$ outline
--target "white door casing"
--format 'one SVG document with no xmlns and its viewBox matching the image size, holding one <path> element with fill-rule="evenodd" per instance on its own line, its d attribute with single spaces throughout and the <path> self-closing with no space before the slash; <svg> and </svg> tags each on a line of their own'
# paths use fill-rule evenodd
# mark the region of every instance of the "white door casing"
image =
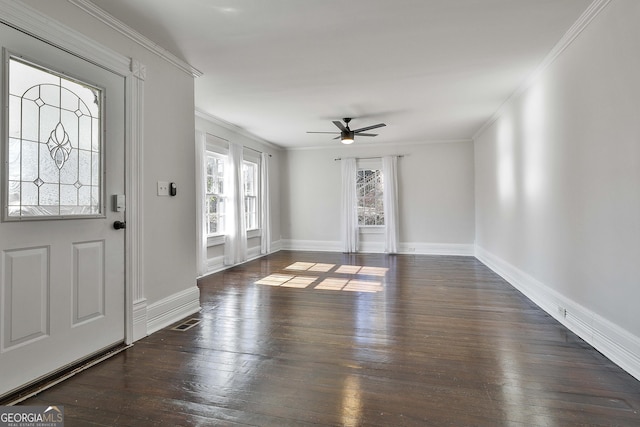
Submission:
<svg viewBox="0 0 640 427">
<path fill-rule="evenodd" d="M 112 225 L 115 220 L 125 221 L 124 212 L 112 212 L 111 194 L 125 194 L 124 150 L 125 132 L 125 78 L 4 25 L 0 23 L 0 39 L 5 51 L 3 58 L 4 66 L 10 53 L 24 56 L 33 62 L 55 71 L 64 73 L 105 89 L 104 149 L 105 162 L 103 216 L 86 219 L 60 219 L 9 221 L 0 224 L 0 396 L 40 377 L 101 350 L 125 340 L 125 230 L 115 231 Z M 2 186 L 6 191 L 6 152 L 3 141 L 3 165 Z M 7 97 L 3 86 L 2 98 L 4 107 Z M 6 135 L 6 125 L 3 129 L 3 140 Z M 4 81 L 5 66 L 1 74 Z"/>
</svg>

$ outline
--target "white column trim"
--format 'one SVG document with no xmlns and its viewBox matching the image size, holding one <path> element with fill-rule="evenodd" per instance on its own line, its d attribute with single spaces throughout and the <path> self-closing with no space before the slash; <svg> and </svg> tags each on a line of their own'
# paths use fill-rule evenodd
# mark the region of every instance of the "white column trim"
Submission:
<svg viewBox="0 0 640 427">
<path fill-rule="evenodd" d="M 126 278 L 130 289 L 128 306 L 130 315 L 127 325 L 126 343 L 129 344 L 147 335 L 147 305 L 144 288 L 144 242 L 143 238 L 144 226 L 142 219 L 144 215 L 144 207 L 142 190 L 143 186 L 144 110 L 144 81 L 146 77 L 146 66 L 137 59 L 131 59 L 131 76 L 128 80 L 127 89 L 128 95 L 127 118 L 126 175 L 126 192 L 128 201 L 127 205 Z"/>
</svg>

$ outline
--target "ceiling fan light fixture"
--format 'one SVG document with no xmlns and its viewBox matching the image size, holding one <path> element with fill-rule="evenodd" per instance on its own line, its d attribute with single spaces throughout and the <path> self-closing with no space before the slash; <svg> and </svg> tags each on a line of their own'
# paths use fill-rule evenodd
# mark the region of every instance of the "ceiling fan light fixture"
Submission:
<svg viewBox="0 0 640 427">
<path fill-rule="evenodd" d="M 366 133 L 366 131 L 386 126 L 384 123 L 380 123 L 352 130 L 348 127 L 352 119 L 350 118 L 343 118 L 344 124 L 341 121 L 335 120 L 331 122 L 341 131 L 339 132 L 327 132 L 323 131 L 319 132 L 312 132 L 308 131 L 307 133 L 325 133 L 334 134 L 339 133 L 339 135 L 332 139 L 336 140 L 340 139 L 342 143 L 346 145 L 354 143 L 355 135 L 357 134 L 364 137 L 374 137 L 378 135 L 371 133 Z"/>
<path fill-rule="evenodd" d="M 349 130 L 350 131 L 342 131 L 341 134 L 341 142 L 346 145 L 351 144 L 354 142 L 354 132 Z"/>
</svg>

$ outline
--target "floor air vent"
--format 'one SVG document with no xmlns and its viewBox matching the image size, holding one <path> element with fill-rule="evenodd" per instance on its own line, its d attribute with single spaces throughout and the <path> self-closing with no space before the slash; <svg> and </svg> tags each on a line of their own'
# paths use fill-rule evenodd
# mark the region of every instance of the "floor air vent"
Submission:
<svg viewBox="0 0 640 427">
<path fill-rule="evenodd" d="M 201 319 L 192 318 L 187 320 L 172 328 L 170 329 L 172 330 L 181 331 L 185 331 L 195 326 L 201 322 Z"/>
</svg>

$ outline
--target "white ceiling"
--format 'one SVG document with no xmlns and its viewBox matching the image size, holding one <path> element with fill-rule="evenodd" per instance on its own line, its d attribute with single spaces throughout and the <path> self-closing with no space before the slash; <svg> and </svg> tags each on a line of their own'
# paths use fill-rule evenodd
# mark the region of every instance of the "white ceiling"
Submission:
<svg viewBox="0 0 640 427">
<path fill-rule="evenodd" d="M 218 0 L 91 0 L 96 5 L 204 73 L 195 82 L 195 101 L 197 109 L 243 128 L 261 138 L 284 147 L 312 147 L 339 144 L 329 135 L 307 134 L 306 131 L 335 131 L 332 120 L 353 116 L 352 129 L 384 121 L 388 126 L 377 130 L 375 138 L 356 137 L 356 144 L 390 144 L 470 139 L 534 70 L 590 4 L 591 0 Z"/>
</svg>

